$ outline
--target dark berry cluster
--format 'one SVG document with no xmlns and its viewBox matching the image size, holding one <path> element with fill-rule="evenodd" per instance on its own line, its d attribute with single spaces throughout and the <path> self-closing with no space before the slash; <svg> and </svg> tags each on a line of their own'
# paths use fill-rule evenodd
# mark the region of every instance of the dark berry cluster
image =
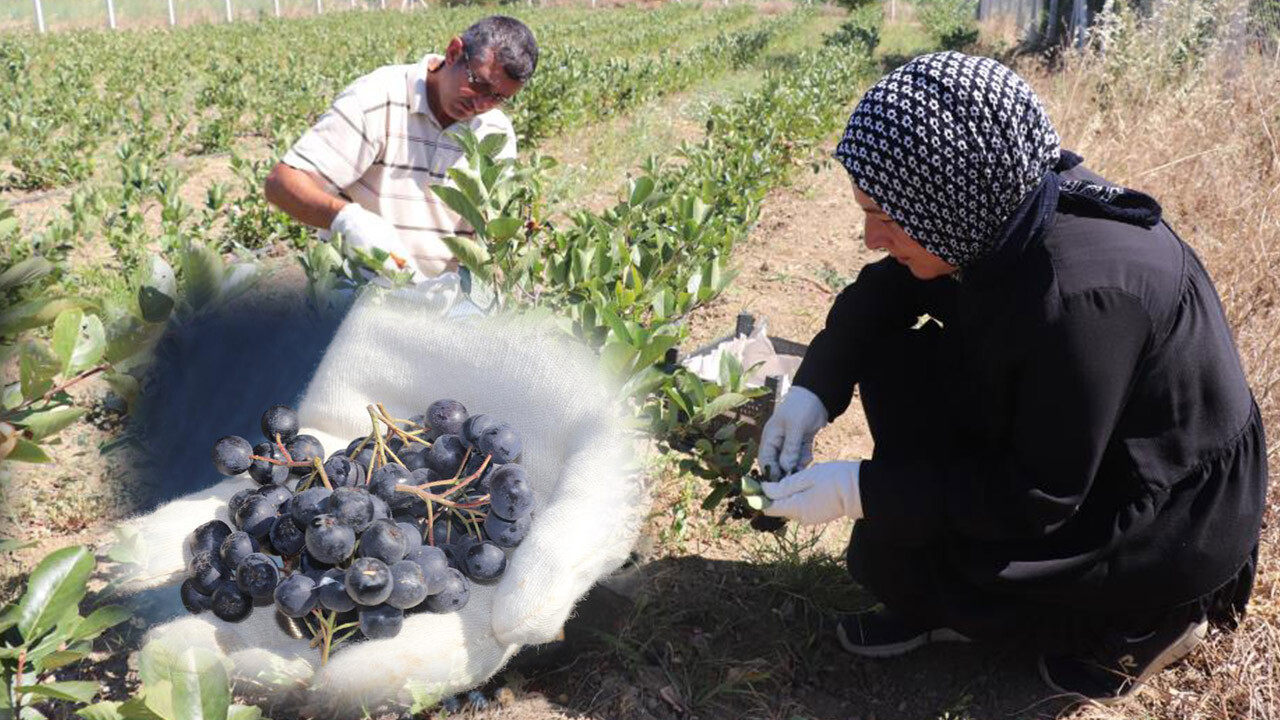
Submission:
<svg viewBox="0 0 1280 720">
<path fill-rule="evenodd" d="M 319 440 L 299 433 L 297 412 L 285 406 L 273 406 L 261 416 L 265 441 L 255 446 L 237 435 L 220 438 L 211 451 L 216 468 L 224 475 L 250 474 L 260 487 L 242 490 L 229 499 L 229 510 L 235 528 L 218 519 L 202 524 L 186 539 L 191 558 L 181 592 L 183 604 L 194 614 L 210 609 L 220 619 L 238 623 L 256 607 L 269 605 L 290 618 L 301 618 L 321 644 L 324 659 L 333 645 L 358 631 L 369 639 L 396 636 L 408 611 L 452 612 L 466 606 L 471 582 L 493 583 L 505 572 L 508 550 L 520 544 L 532 522 L 533 494 L 526 472 L 519 463 L 523 444 L 515 429 L 484 414 L 472 415 L 455 399 L 433 402 L 424 414 L 405 420 L 391 417 L 381 404 L 368 407 L 373 430 L 327 458 Z"/>
</svg>

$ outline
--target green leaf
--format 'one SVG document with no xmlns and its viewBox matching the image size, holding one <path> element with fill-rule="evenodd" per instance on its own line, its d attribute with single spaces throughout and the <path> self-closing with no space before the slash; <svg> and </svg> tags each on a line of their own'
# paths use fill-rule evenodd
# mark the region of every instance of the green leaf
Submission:
<svg viewBox="0 0 1280 720">
<path fill-rule="evenodd" d="M 34 339 L 28 339 L 22 346 L 18 367 L 23 396 L 29 399 L 41 396 L 53 387 L 53 382 L 62 364 L 47 343 Z"/>
<path fill-rule="evenodd" d="M 104 701 L 81 708 L 76 711 L 76 715 L 86 720 L 124 720 L 124 715 L 120 712 L 121 702 L 111 701 Z"/>
<path fill-rule="evenodd" d="M 612 376 L 621 378 L 630 376 L 636 354 L 634 348 L 620 341 L 611 340 L 604 345 L 601 351 L 601 363 L 606 373 Z"/>
<path fill-rule="evenodd" d="M 237 705 L 233 705 L 228 709 L 227 716 L 227 720 L 260 720 L 262 716 L 260 708 L 253 706 Z"/>
<path fill-rule="evenodd" d="M 220 256 L 203 243 L 192 240 L 183 256 L 185 301 L 195 310 L 200 310 L 217 298 L 223 281 L 224 266 Z"/>
<path fill-rule="evenodd" d="M 772 501 L 767 497 L 763 495 L 752 495 L 744 498 L 748 506 L 752 509 L 757 511 L 761 511 L 770 506 Z"/>
<path fill-rule="evenodd" d="M 734 355 L 728 352 L 721 353 L 719 372 L 719 381 L 721 385 L 729 389 L 737 390 L 740 387 L 743 370 L 740 360 Z"/>
<path fill-rule="evenodd" d="M 482 186 L 479 175 L 473 170 L 469 168 L 453 168 L 447 171 L 450 178 L 472 204 L 477 208 L 483 208 L 487 206 L 489 201 L 487 190 Z M 477 230 L 483 231 L 484 227 L 476 226 Z"/>
<path fill-rule="evenodd" d="M 18 423 L 29 430 L 32 435 L 32 440 L 38 442 L 57 433 L 77 420 L 85 414 L 86 410 L 82 408 L 66 406 L 32 414 L 21 419 Z"/>
<path fill-rule="evenodd" d="M 61 313 L 54 322 L 51 339 L 51 344 L 54 355 L 58 358 L 61 364 L 61 371 L 62 375 L 68 375 L 72 358 L 79 336 L 83 319 L 83 311 L 77 308 L 72 308 Z"/>
<path fill-rule="evenodd" d="M 518 218 L 506 217 L 500 217 L 489 221 L 486 230 L 486 235 L 491 238 L 499 241 L 503 241 L 508 239 L 515 235 L 523 225 L 522 221 Z"/>
<path fill-rule="evenodd" d="M 17 231 L 20 225 L 19 220 L 15 217 L 8 215 L 13 211 L 7 211 L 0 214 L 0 239 L 6 238 L 11 234 Z"/>
<path fill-rule="evenodd" d="M 42 673 L 51 671 L 56 669 L 82 660 L 88 656 L 89 651 L 71 650 L 53 651 L 35 663 L 36 670 Z"/>
<path fill-rule="evenodd" d="M 603 320 L 610 328 L 618 341 L 630 346 L 635 344 L 634 338 L 626 326 L 611 309 L 602 302 L 598 307 L 599 313 Z"/>
<path fill-rule="evenodd" d="M 232 264 L 226 273 L 219 295 L 225 300 L 233 298 L 243 294 L 253 288 L 259 280 L 259 267 L 255 263 L 245 262 Z"/>
<path fill-rule="evenodd" d="M 456 212 L 476 230 L 483 233 L 488 225 L 479 211 L 467 196 L 456 188 L 445 185 L 431 185 L 430 188 L 448 207 Z"/>
<path fill-rule="evenodd" d="M 154 711 L 148 706 L 146 697 L 138 696 L 123 702 L 118 708 L 120 716 L 123 720 L 169 720 Z M 165 688 L 159 688 L 143 683 L 149 694 L 163 692 L 168 693 L 168 684 L 164 682 Z"/>
<path fill-rule="evenodd" d="M 0 393 L 0 409 L 7 410 L 11 410 L 19 406 L 23 401 L 20 382 L 12 382 L 4 387 L 2 393 Z M 0 362 L 0 367 L 4 367 L 5 363 L 9 358 L 4 358 L 5 362 Z"/>
<path fill-rule="evenodd" d="M 151 323 L 158 323 L 167 320 L 176 304 L 173 296 L 164 293 L 152 286 L 144 285 L 139 288 L 138 295 L 138 303 L 140 312 L 144 320 Z"/>
<path fill-rule="evenodd" d="M 491 133 L 484 136 L 479 143 L 479 148 L 482 153 L 489 158 L 493 158 L 504 149 L 508 141 L 508 137 L 503 133 Z"/>
<path fill-rule="evenodd" d="M 96 315 L 88 315 L 82 322 L 67 374 L 77 374 L 94 366 L 101 360 L 107 347 L 105 331 L 101 319 Z"/>
<path fill-rule="evenodd" d="M 173 687 L 172 698 L 175 720 L 226 720 L 231 702 L 230 683 L 225 667 L 210 650 L 189 648 L 178 657 L 178 663 L 172 676 Z"/>
<path fill-rule="evenodd" d="M 649 198 L 653 191 L 655 186 L 653 178 L 646 176 L 642 176 L 633 181 L 628 204 L 634 208 L 642 204 Z"/>
<path fill-rule="evenodd" d="M 70 608 L 75 608 L 86 593 L 86 583 L 94 567 L 93 557 L 84 546 L 72 546 L 55 551 L 42 560 L 30 576 L 28 587 L 19 604 L 18 628 L 24 640 L 28 643 L 33 642 L 50 630 Z"/>
<path fill-rule="evenodd" d="M 90 681 L 62 681 L 15 687 L 18 692 L 26 692 L 39 697 L 77 702 L 82 704 L 91 702 L 98 689 L 98 683 Z"/>
<path fill-rule="evenodd" d="M 727 482 L 717 484 L 715 488 L 707 496 L 702 502 L 701 507 L 704 511 L 712 511 L 728 494 L 732 488 L 732 484 Z"/>
<path fill-rule="evenodd" d="M 107 558 L 114 562 L 125 564 L 142 564 L 146 558 L 146 543 L 140 532 L 133 528 L 118 526 L 114 531 L 117 541 L 107 552 Z"/>
<path fill-rule="evenodd" d="M 87 309 L 96 307 L 92 301 L 76 298 L 39 298 L 13 306 L 0 314 L 0 336 L 10 336 L 26 330 L 51 324 L 65 310 L 74 308 Z"/>
<path fill-rule="evenodd" d="M 491 258 L 486 248 L 479 243 L 469 238 L 458 236 L 450 236 L 442 239 L 446 245 L 459 261 L 463 265 L 482 279 L 487 281 L 489 277 L 489 271 L 488 264 Z"/>
<path fill-rule="evenodd" d="M 1 460 L 41 464 L 53 462 L 52 460 L 39 445 L 35 443 L 22 438 L 18 438 L 14 447 L 7 456 L 0 457 Z"/>
<path fill-rule="evenodd" d="M 34 541 L 26 541 L 15 539 L 6 538 L 0 540 L 0 553 L 4 553 L 15 552 L 19 550 L 34 547 L 37 543 Z"/>
<path fill-rule="evenodd" d="M 713 399 L 703 407 L 700 414 L 703 420 L 707 421 L 727 411 L 737 407 L 748 401 L 747 397 L 738 393 L 726 393 Z"/>
<path fill-rule="evenodd" d="M 81 641 L 94 639 L 104 631 L 130 619 L 131 613 L 121 605 L 108 605 L 95 610 L 81 622 L 71 634 L 71 640 L 76 641 Z"/>
<path fill-rule="evenodd" d="M 4 292 L 12 288 L 35 281 L 52 271 L 54 267 L 49 261 L 40 256 L 32 256 L 10 267 L 0 274 L 0 292 Z M 0 238 L 4 237 L 7 233 L 0 229 Z M 0 220 L 0 225 L 4 224 Z"/>
</svg>

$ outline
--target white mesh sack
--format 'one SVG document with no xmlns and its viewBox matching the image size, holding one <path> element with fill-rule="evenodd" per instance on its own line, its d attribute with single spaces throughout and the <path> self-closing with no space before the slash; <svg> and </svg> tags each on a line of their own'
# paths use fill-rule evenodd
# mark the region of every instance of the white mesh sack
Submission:
<svg viewBox="0 0 1280 720">
<path fill-rule="evenodd" d="M 244 623 L 225 623 L 207 613 L 178 619 L 153 629 L 147 639 L 213 649 L 227 656 L 237 680 L 274 692 L 300 693 L 311 715 L 342 718 L 389 700 L 405 702 L 409 691 L 449 694 L 472 688 L 491 677 L 521 645 L 550 641 L 557 635 L 578 599 L 598 580 L 625 562 L 649 504 L 639 477 L 629 470 L 629 441 L 623 432 L 615 392 L 600 372 L 595 356 L 554 329 L 502 318 L 440 319 L 433 308 L 411 298 L 369 296 L 360 300 L 345 319 L 298 407 L 303 432 L 316 436 L 330 453 L 371 428 L 366 406 L 380 401 L 398 418 L 420 413 L 434 400 L 453 397 L 470 409 L 509 422 L 525 442 L 522 459 L 535 493 L 534 521 L 524 541 L 511 552 L 505 573 L 495 585 L 472 584 L 469 602 L 461 611 L 445 614 L 419 613 L 406 616 L 402 631 L 394 638 L 341 645 L 325 667 L 319 667 L 319 652 L 284 632 L 272 607 L 257 608 Z M 255 486 L 247 474 L 227 480 L 205 492 L 183 497 L 129 523 L 147 543 L 142 585 L 170 584 L 175 595 L 185 572 L 184 538 L 199 524 L 215 517 L 228 521 L 227 500 L 239 489 Z"/>
</svg>

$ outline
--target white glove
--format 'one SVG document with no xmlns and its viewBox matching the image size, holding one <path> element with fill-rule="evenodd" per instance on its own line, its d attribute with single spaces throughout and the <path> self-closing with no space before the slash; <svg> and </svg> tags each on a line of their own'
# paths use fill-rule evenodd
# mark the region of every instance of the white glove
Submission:
<svg viewBox="0 0 1280 720">
<path fill-rule="evenodd" d="M 535 519 L 523 543 L 511 553 L 503 578 L 495 585 L 471 584 L 469 603 L 458 613 L 408 615 L 397 637 L 340 646 L 323 669 L 317 651 L 278 628 L 272 608 L 258 608 L 241 624 L 224 623 L 208 613 L 184 617 L 153 629 L 149 639 L 211 648 L 231 660 L 237 680 L 269 694 L 299 693 L 316 718 L 355 717 L 385 701 L 407 702 L 406 687 L 432 694 L 452 694 L 477 686 L 493 675 L 522 644 L 550 641 L 558 634 L 576 602 L 596 581 L 623 564 L 638 534 L 649 504 L 638 475 L 628 472 L 628 445 L 596 357 L 555 331 L 491 317 L 459 323 L 435 319 L 412 294 L 360 298 L 337 333 L 299 407 L 301 426 L 330 450 L 369 430 L 367 404 L 383 400 L 392 414 L 403 418 L 423 411 L 433 400 L 447 397 L 512 424 L 523 435 L 523 461 L 535 494 Z M 147 543 L 146 584 L 170 581 L 175 598 L 185 563 L 183 537 L 207 518 L 226 517 L 226 499 L 252 481 L 241 476 L 174 502 L 132 523 Z"/>
<path fill-rule="evenodd" d="M 390 271 L 409 269 L 415 273 L 414 282 L 421 280 L 413 262 L 411 251 L 401 239 L 396 229 L 389 221 L 354 202 L 350 202 L 340 210 L 331 223 L 330 232 L 343 235 L 346 247 L 370 251 L 375 247 L 387 251 L 391 256 L 384 262 L 383 269 Z"/>
<path fill-rule="evenodd" d="M 801 470 L 812 462 L 814 437 L 828 422 L 827 412 L 822 402 L 814 393 L 803 387 L 793 385 L 763 428 L 757 463 L 770 470 L 771 477 L 779 477 Z"/>
<path fill-rule="evenodd" d="M 803 525 L 823 524 L 842 517 L 849 517 L 856 520 L 862 518 L 862 507 L 859 482 L 860 461 L 822 463 L 788 476 L 779 482 L 763 482 L 762 486 L 764 493 L 773 502 L 762 511 L 767 515 L 791 518 Z"/>
</svg>

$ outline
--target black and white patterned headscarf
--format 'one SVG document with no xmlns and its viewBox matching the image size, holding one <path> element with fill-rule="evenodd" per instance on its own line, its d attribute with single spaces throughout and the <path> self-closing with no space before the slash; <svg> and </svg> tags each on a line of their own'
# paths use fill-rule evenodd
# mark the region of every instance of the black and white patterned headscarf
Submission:
<svg viewBox="0 0 1280 720">
<path fill-rule="evenodd" d="M 914 239 L 932 253 L 954 265 L 965 267 L 994 250 L 1004 223 L 1023 200 L 1054 167 L 1059 158 L 1060 140 L 1036 94 L 1018 75 L 995 60 L 952 52 L 923 55 L 890 73 L 868 90 L 856 107 L 835 153 L 857 185 Z"/>
</svg>

